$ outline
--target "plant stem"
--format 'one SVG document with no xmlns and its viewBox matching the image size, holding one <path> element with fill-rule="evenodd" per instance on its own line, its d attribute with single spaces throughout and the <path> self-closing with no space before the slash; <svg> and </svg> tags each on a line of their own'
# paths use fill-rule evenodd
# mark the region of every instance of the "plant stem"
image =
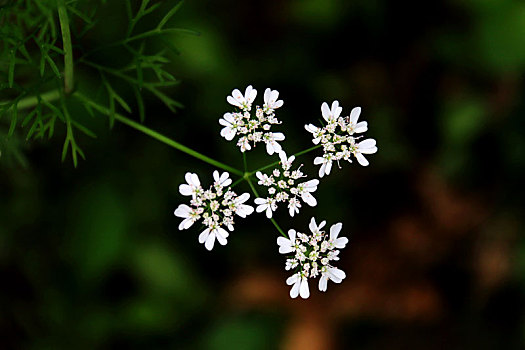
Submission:
<svg viewBox="0 0 525 350">
<path fill-rule="evenodd" d="M 73 58 L 72 45 L 70 29 L 69 24 L 69 20 L 65 0 L 57 0 L 58 12 L 62 35 L 63 48 L 64 52 L 64 90 L 67 95 L 73 91 L 74 83 Z"/>
<path fill-rule="evenodd" d="M 19 109 L 24 109 L 33 107 L 37 105 L 38 103 L 38 97 L 36 96 L 29 96 L 22 99 L 18 102 L 17 107 Z M 51 101 L 57 100 L 60 96 L 60 91 L 57 89 L 55 89 L 44 93 L 40 95 L 40 99 L 43 100 L 50 102 Z"/>
<path fill-rule="evenodd" d="M 294 154 L 293 155 L 297 157 L 298 156 L 308 153 L 316 149 L 321 147 L 323 145 L 317 145 L 312 147 L 296 153 Z M 257 169 L 251 172 L 253 173 L 264 170 L 271 167 L 278 165 L 280 162 L 281 161 L 277 161 L 272 163 Z"/>
<path fill-rule="evenodd" d="M 252 191 L 256 197 L 259 197 L 257 191 L 250 178 L 251 173 L 245 173 L 244 179 L 247 181 Z M 274 218 L 270 218 L 270 220 L 282 236 L 286 238 L 289 238 L 284 232 L 275 220 Z"/>
<path fill-rule="evenodd" d="M 122 123 L 127 125 L 178 150 L 209 164 L 230 172 L 239 176 L 243 176 L 243 172 L 237 169 L 222 163 L 204 155 L 169 138 L 159 133 L 121 115 L 115 112 L 115 119 Z M 111 110 L 92 101 L 88 98 L 77 92 L 74 96 L 80 99 L 80 100 L 94 109 L 105 115 L 111 115 Z"/>
</svg>

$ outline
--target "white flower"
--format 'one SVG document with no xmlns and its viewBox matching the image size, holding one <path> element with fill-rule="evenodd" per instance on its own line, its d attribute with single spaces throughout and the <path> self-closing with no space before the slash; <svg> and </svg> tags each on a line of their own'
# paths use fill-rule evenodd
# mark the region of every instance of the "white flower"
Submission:
<svg viewBox="0 0 525 350">
<path fill-rule="evenodd" d="M 339 107 L 339 102 L 336 100 L 332 102 L 331 110 L 329 107 L 327 103 L 325 101 L 322 105 L 321 108 L 322 115 L 325 120 L 330 123 L 336 121 L 342 111 L 342 107 Z"/>
<path fill-rule="evenodd" d="M 180 193 L 187 196 L 192 195 L 191 206 L 184 204 L 180 204 L 174 212 L 176 216 L 184 219 L 179 225 L 179 230 L 187 229 L 197 221 L 202 218 L 202 223 L 207 227 L 199 236 L 199 242 L 205 244 L 206 249 L 212 250 L 216 238 L 221 245 L 227 244 L 228 232 L 222 227 L 227 227 L 230 231 L 234 231 L 234 213 L 243 218 L 251 214 L 255 210 L 251 206 L 244 204 L 250 197 L 249 193 L 245 193 L 239 196 L 228 187 L 232 182 L 227 171 L 221 174 L 217 171 L 213 171 L 214 184 L 207 190 L 202 190 L 198 176 L 192 173 L 188 173 L 184 176 L 188 184 L 183 184 L 179 186 Z"/>
<path fill-rule="evenodd" d="M 344 278 L 346 278 L 346 274 L 341 270 L 337 268 L 333 267 L 331 267 L 323 266 L 321 270 L 321 277 L 319 281 L 319 290 L 323 292 L 327 290 L 327 283 L 328 279 L 329 279 L 336 283 L 341 283 Z"/>
<path fill-rule="evenodd" d="M 346 126 L 347 131 L 351 135 L 355 133 L 362 133 L 367 131 L 367 123 L 366 121 L 358 122 L 360 123 L 357 122 L 359 118 L 361 112 L 361 108 L 360 107 L 356 107 L 352 109 L 352 110 L 349 117 L 349 122 Z"/>
<path fill-rule="evenodd" d="M 239 138 L 237 145 L 238 146 L 240 147 L 241 152 L 245 152 L 246 150 L 250 150 L 251 148 L 251 146 L 247 137 L 246 136 Z"/>
<path fill-rule="evenodd" d="M 179 187 L 179 192 L 183 195 L 188 196 L 192 196 L 194 199 L 202 190 L 202 189 L 200 185 L 200 181 L 196 173 L 186 173 L 185 175 L 185 179 L 187 183 L 188 184 L 181 184 Z"/>
<path fill-rule="evenodd" d="M 331 261 L 335 261 L 339 260 L 339 252 L 336 248 L 341 249 L 346 246 L 348 239 L 344 237 L 338 237 L 342 227 L 342 223 L 337 223 L 331 226 L 329 235 L 323 230 L 327 221 L 323 221 L 318 225 L 312 216 L 309 226 L 311 233 L 310 235 L 298 232 L 293 229 L 288 230 L 288 238 L 284 237 L 278 237 L 277 242 L 279 249 L 279 253 L 288 255 L 285 268 L 287 270 L 295 269 L 295 274 L 288 278 L 286 282 L 289 285 L 293 285 L 290 295 L 293 299 L 299 295 L 306 299 L 309 296 L 308 279 L 320 276 L 319 285 L 320 291 L 326 291 L 328 278 L 336 283 L 340 283 L 346 276 L 343 271 L 331 265 Z"/>
<path fill-rule="evenodd" d="M 259 180 L 258 183 L 259 185 L 270 186 L 274 184 L 274 180 L 273 177 L 267 175 L 262 173 L 259 171 L 256 172 L 256 176 Z"/>
<path fill-rule="evenodd" d="M 234 116 L 230 113 L 226 113 L 223 115 L 223 119 L 219 119 L 219 123 L 225 127 L 221 130 L 220 135 L 226 139 L 226 140 L 230 141 L 234 138 L 236 134 L 238 129 L 238 125 L 236 121 Z"/>
<path fill-rule="evenodd" d="M 311 192 L 315 192 L 319 183 L 319 180 L 315 179 L 302 183 L 298 185 L 299 193 L 300 194 L 303 201 L 312 207 L 317 205 L 317 202 L 315 198 L 311 194 Z"/>
<path fill-rule="evenodd" d="M 235 212 L 238 216 L 245 218 L 248 215 L 252 214 L 254 210 L 252 206 L 244 204 L 243 203 L 247 201 L 250 197 L 250 193 L 245 193 L 240 196 L 233 200 L 236 209 Z"/>
<path fill-rule="evenodd" d="M 322 178 L 325 174 L 329 176 L 332 166 L 332 158 L 331 154 L 326 154 L 322 157 L 316 157 L 314 160 L 314 165 L 318 165 L 321 164 L 321 166 L 319 170 L 319 177 Z"/>
<path fill-rule="evenodd" d="M 227 245 L 227 237 L 230 235 L 227 231 L 220 227 L 217 227 L 212 229 L 206 228 L 199 236 L 199 243 L 204 243 L 207 250 L 212 251 L 214 244 L 216 238 L 221 245 Z"/>
<path fill-rule="evenodd" d="M 273 110 L 278 108 L 282 106 L 283 105 L 283 101 L 281 100 L 277 100 L 279 93 L 277 90 L 272 90 L 268 87 L 265 91 L 264 96 L 264 102 L 263 108 L 266 110 Z"/>
<path fill-rule="evenodd" d="M 348 238 L 344 237 L 338 237 L 342 227 L 342 223 L 339 223 L 332 225 L 330 229 L 330 243 L 336 248 L 341 249 L 345 248 L 345 247 L 348 242 Z"/>
<path fill-rule="evenodd" d="M 270 198 L 265 198 L 267 199 L 261 198 L 256 198 L 255 200 L 255 204 L 259 205 L 256 209 L 256 211 L 260 213 L 261 212 L 266 211 L 266 214 L 267 218 L 272 218 L 273 211 L 277 210 L 277 206 L 274 199 Z"/>
<path fill-rule="evenodd" d="M 307 299 L 310 295 L 309 289 L 308 282 L 307 278 L 303 276 L 302 277 L 300 273 L 296 273 L 287 279 L 286 282 L 289 285 L 293 285 L 291 291 L 290 289 L 290 294 L 291 298 L 296 298 L 299 294 L 303 299 Z"/>
<path fill-rule="evenodd" d="M 313 143 L 317 145 L 321 141 L 323 134 L 324 134 L 323 129 L 317 127 L 312 124 L 307 124 L 309 125 L 305 125 L 305 129 L 311 133 L 313 134 L 314 138 L 312 141 Z"/>
<path fill-rule="evenodd" d="M 288 232 L 289 239 L 281 236 L 277 238 L 277 243 L 279 246 L 279 253 L 284 254 L 291 253 L 295 251 L 297 244 L 295 239 L 296 235 L 296 231 L 294 229 L 290 229 Z"/>
<path fill-rule="evenodd" d="M 219 173 L 216 169 L 213 173 L 213 177 L 215 181 L 214 185 L 216 186 L 225 187 L 229 186 L 232 182 L 232 181 L 229 177 L 229 173 L 227 172 L 223 172 L 219 177 Z"/>
<path fill-rule="evenodd" d="M 299 200 L 295 197 L 294 197 L 289 200 L 289 202 L 288 207 L 290 216 L 293 217 L 295 213 L 299 213 L 299 208 L 301 208 L 301 205 Z M 304 201 L 304 196 L 303 199 Z"/>
<path fill-rule="evenodd" d="M 340 159 L 352 163 L 352 155 L 356 158 L 361 165 L 366 166 L 369 164 L 363 154 L 371 154 L 377 152 L 375 140 L 369 139 L 359 142 L 356 141 L 361 137 L 354 137 L 353 135 L 367 131 L 368 127 L 365 121 L 358 122 L 361 111 L 360 107 L 353 108 L 349 116 L 344 118 L 340 116 L 342 109 L 339 105 L 338 101 L 334 101 L 330 109 L 327 103 L 323 103 L 321 107 L 323 117 L 328 123 L 324 127 L 320 128 L 312 124 L 305 125 L 305 129 L 313 135 L 312 143 L 323 145 L 323 156 L 314 158 L 314 165 L 321 165 L 319 172 L 319 177 L 330 174 L 333 160 L 339 163 Z"/>
<path fill-rule="evenodd" d="M 372 154 L 377 152 L 376 141 L 373 139 L 367 139 L 358 143 L 355 151 L 354 154 L 358 161 L 360 165 L 364 166 L 368 166 L 369 164 L 368 160 L 362 155 L 365 154 Z"/>
<path fill-rule="evenodd" d="M 266 148 L 268 155 L 272 155 L 281 151 L 282 149 L 281 145 L 276 141 L 282 141 L 286 138 L 284 134 L 279 132 L 275 133 L 269 132 L 264 135 L 263 139 L 266 144 Z"/>
<path fill-rule="evenodd" d="M 292 164 L 295 159 L 295 156 L 293 155 L 288 158 L 287 157 L 286 153 L 284 151 L 280 151 L 279 154 L 279 155 L 281 162 L 282 167 L 284 170 L 288 170 L 290 169 Z"/>
<path fill-rule="evenodd" d="M 246 88 L 244 96 L 238 89 L 233 89 L 231 96 L 227 96 L 227 102 L 246 111 L 249 111 L 253 102 L 256 99 L 257 91 L 250 85 Z"/>
<path fill-rule="evenodd" d="M 180 229 L 178 230 L 187 229 L 192 226 L 194 222 L 200 218 L 200 217 L 196 210 L 195 210 L 188 206 L 184 204 L 180 204 L 174 212 L 174 213 L 177 217 L 184 218 L 184 219 L 180 224 L 178 228 Z"/>
</svg>

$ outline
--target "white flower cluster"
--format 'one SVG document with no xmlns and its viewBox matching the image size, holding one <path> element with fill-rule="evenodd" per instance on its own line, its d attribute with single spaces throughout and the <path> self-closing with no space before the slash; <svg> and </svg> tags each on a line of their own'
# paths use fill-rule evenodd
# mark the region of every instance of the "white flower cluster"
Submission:
<svg viewBox="0 0 525 350">
<path fill-rule="evenodd" d="M 301 203 L 300 199 L 312 207 L 316 205 L 317 201 L 311 193 L 315 192 L 320 181 L 315 179 L 304 182 L 297 181 L 306 176 L 300 169 L 300 167 L 292 171 L 291 169 L 295 156 L 287 157 L 284 151 L 279 152 L 281 169 L 275 168 L 270 175 L 264 174 L 259 171 L 255 173 L 259 180 L 257 184 L 268 187 L 268 198 L 256 198 L 255 203 L 257 206 L 256 211 L 261 212 L 265 211 L 268 218 L 271 218 L 273 213 L 277 208 L 279 202 L 287 202 L 290 216 L 294 217 L 294 214 L 299 212 L 299 208 L 301 208 Z"/>
<path fill-rule="evenodd" d="M 288 231 L 289 238 L 277 237 L 277 243 L 279 246 L 279 253 L 284 254 L 290 254 L 286 262 L 285 270 L 295 270 L 294 274 L 286 280 L 287 285 L 292 285 L 290 293 L 291 298 L 295 298 L 299 295 L 304 299 L 308 298 L 310 294 L 308 282 L 308 278 L 315 278 L 320 276 L 318 287 L 320 291 L 326 291 L 327 287 L 327 283 L 329 279 L 336 283 L 340 283 L 346 276 L 345 272 L 333 266 L 330 262 L 339 260 L 339 249 L 343 249 L 349 241 L 346 237 L 338 237 L 342 227 L 342 223 L 338 223 L 331 226 L 329 235 L 322 230 L 327 221 L 322 221 L 318 226 L 312 217 L 309 226 L 311 233 L 309 235 L 298 232 L 292 229 Z"/>
<path fill-rule="evenodd" d="M 373 139 L 368 139 L 358 142 L 360 138 L 353 135 L 367 131 L 367 121 L 357 122 L 361 111 L 360 107 L 353 108 L 349 117 L 340 117 L 342 110 L 338 101 L 334 101 L 330 109 L 327 103 L 323 103 L 321 107 L 322 115 L 327 124 L 321 128 L 311 124 L 305 125 L 305 129 L 313 134 L 313 144 L 322 144 L 324 152 L 323 157 L 317 157 L 313 160 L 315 165 L 321 165 L 319 172 L 319 177 L 330 174 L 333 161 L 345 160 L 351 163 L 352 154 L 362 166 L 366 166 L 370 163 L 362 154 L 372 154 L 377 152 L 376 141 Z"/>
<path fill-rule="evenodd" d="M 240 111 L 224 114 L 222 119 L 219 119 L 219 123 L 224 127 L 220 133 L 226 140 L 231 141 L 234 137 L 238 135 L 237 145 L 242 152 L 249 150 L 259 142 L 265 142 L 268 155 L 280 152 L 282 149 L 278 141 L 282 141 L 286 138 L 283 133 L 270 131 L 272 125 L 281 123 L 275 116 L 275 110 L 283 105 L 283 101 L 278 99 L 279 91 L 266 88 L 264 95 L 264 103 L 263 107 L 256 106 L 255 116 L 251 114 L 252 105 L 258 92 L 251 85 L 246 88 L 244 96 L 237 88 L 232 91 L 232 95 L 227 97 L 227 101 L 232 105 L 238 107 Z"/>
<path fill-rule="evenodd" d="M 230 231 L 234 230 L 234 224 L 233 213 L 243 218 L 253 213 L 254 207 L 244 204 L 250 197 L 249 193 L 245 193 L 239 196 L 228 187 L 232 182 L 227 172 L 223 172 L 219 177 L 219 171 L 214 171 L 213 176 L 215 182 L 209 189 L 205 190 L 201 187 L 200 181 L 197 174 L 187 172 L 185 176 L 186 184 L 179 185 L 179 192 L 185 196 L 191 196 L 190 206 L 181 203 L 174 212 L 176 216 L 184 219 L 179 226 L 179 230 L 187 229 L 200 219 L 206 228 L 199 236 L 199 242 L 205 244 L 206 249 L 210 250 L 213 248 L 216 238 L 221 245 L 226 245 L 229 234 L 223 227 L 225 226 Z"/>
</svg>

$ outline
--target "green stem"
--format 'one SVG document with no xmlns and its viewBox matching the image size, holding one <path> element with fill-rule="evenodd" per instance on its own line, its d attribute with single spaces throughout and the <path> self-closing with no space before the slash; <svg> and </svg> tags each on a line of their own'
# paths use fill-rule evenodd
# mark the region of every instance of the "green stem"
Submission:
<svg viewBox="0 0 525 350">
<path fill-rule="evenodd" d="M 25 109 L 33 107 L 37 105 L 39 100 L 37 96 L 29 96 L 22 99 L 18 102 L 17 107 L 19 109 Z M 60 95 L 60 91 L 57 89 L 46 92 L 40 95 L 40 99 L 48 102 L 53 101 L 59 99 Z"/>
<path fill-rule="evenodd" d="M 292 155 L 296 156 L 296 157 L 310 152 L 323 146 L 321 145 L 317 145 L 312 147 L 296 153 Z M 251 172 L 253 173 L 264 170 L 277 165 L 281 162 L 279 161 L 277 161 L 272 163 L 257 169 Z"/>
<path fill-rule="evenodd" d="M 58 12 L 62 35 L 63 48 L 64 52 L 64 90 L 66 94 L 68 94 L 73 91 L 74 83 L 73 58 L 71 35 L 70 31 L 69 20 L 65 0 L 57 0 Z"/>
<path fill-rule="evenodd" d="M 251 173 L 245 173 L 244 178 L 248 183 L 252 191 L 256 197 L 259 197 L 257 191 L 250 178 Z M 282 236 L 286 238 L 289 238 L 284 232 L 278 224 L 273 217 L 269 219 L 270 220 Z"/>
<path fill-rule="evenodd" d="M 147 135 L 176 149 L 211 165 L 230 172 L 239 176 L 243 176 L 243 172 L 237 169 L 222 163 L 204 155 L 185 146 L 159 133 L 121 115 L 115 112 L 115 119 L 122 123 L 127 125 Z M 107 108 L 98 104 L 97 104 L 81 94 L 77 92 L 75 96 L 94 109 L 105 115 L 110 115 L 111 111 Z"/>
</svg>

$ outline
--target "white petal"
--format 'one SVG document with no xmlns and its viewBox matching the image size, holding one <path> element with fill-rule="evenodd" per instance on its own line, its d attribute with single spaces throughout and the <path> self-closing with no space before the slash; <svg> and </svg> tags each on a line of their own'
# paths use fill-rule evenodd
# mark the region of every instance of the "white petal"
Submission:
<svg viewBox="0 0 525 350">
<path fill-rule="evenodd" d="M 354 132 L 357 133 L 361 133 L 366 132 L 368 128 L 367 127 L 367 123 L 366 121 L 362 121 L 362 122 L 357 123 L 354 128 Z"/>
<path fill-rule="evenodd" d="M 213 178 L 215 182 L 220 182 L 219 172 L 216 169 L 213 173 Z"/>
<path fill-rule="evenodd" d="M 272 213 L 273 215 L 272 209 L 270 205 L 269 204 L 266 210 L 266 215 L 268 219 L 271 219 L 272 217 Z"/>
<path fill-rule="evenodd" d="M 297 273 L 293 275 L 288 278 L 287 277 L 286 283 L 287 285 L 291 285 L 296 283 L 300 278 L 299 273 L 298 275 Z"/>
<path fill-rule="evenodd" d="M 337 223 L 333 225 L 332 225 L 330 229 L 330 239 L 334 240 L 335 239 L 336 239 L 342 228 L 342 223 Z"/>
<path fill-rule="evenodd" d="M 174 212 L 174 215 L 181 218 L 188 218 L 191 211 L 191 208 L 188 206 L 184 204 L 180 204 L 176 209 Z"/>
<path fill-rule="evenodd" d="M 203 231 L 202 230 L 201 234 L 200 234 L 198 239 L 201 244 L 205 242 L 209 235 L 210 231 L 210 229 L 208 228 Z"/>
<path fill-rule="evenodd" d="M 237 196 L 236 202 L 237 204 L 241 204 L 245 202 L 250 198 L 250 194 L 248 193 L 243 193 L 243 194 L 238 197 Z"/>
<path fill-rule="evenodd" d="M 301 280 L 300 287 L 300 294 L 301 298 L 306 299 L 310 296 L 309 288 L 308 283 L 308 281 L 304 276 Z"/>
<path fill-rule="evenodd" d="M 271 90 L 270 88 L 266 88 L 264 94 L 264 101 L 267 105 L 268 104 L 270 100 Z"/>
<path fill-rule="evenodd" d="M 211 231 L 207 238 L 206 239 L 205 244 L 205 248 L 210 251 L 212 250 L 215 242 L 215 231 Z"/>
<path fill-rule="evenodd" d="M 325 102 L 324 101 L 321 107 L 321 110 L 323 118 L 327 121 L 329 121 L 331 113 L 328 104 Z"/>
<path fill-rule="evenodd" d="M 346 274 L 341 270 L 337 268 L 329 268 L 328 271 L 329 278 L 334 282 L 336 283 L 340 283 L 345 277 L 346 279 Z"/>
<path fill-rule="evenodd" d="M 228 141 L 230 141 L 235 137 L 236 133 L 237 132 L 230 127 L 228 126 L 221 130 L 220 135 L 226 139 Z"/>
<path fill-rule="evenodd" d="M 348 242 L 348 238 L 344 237 L 339 237 L 341 238 L 337 238 L 334 242 L 334 246 L 339 249 L 343 249 L 346 245 Z"/>
<path fill-rule="evenodd" d="M 267 204 L 267 199 L 261 198 L 255 198 L 254 203 L 260 205 Z"/>
<path fill-rule="evenodd" d="M 309 224 L 309 228 L 312 233 L 313 233 L 318 230 L 318 228 L 314 217 L 312 217 Z"/>
<path fill-rule="evenodd" d="M 314 160 L 314 165 L 317 165 L 325 163 L 325 158 L 321 157 L 316 157 Z"/>
<path fill-rule="evenodd" d="M 290 297 L 293 298 L 297 298 L 297 297 L 299 294 L 300 282 L 301 284 L 300 279 L 297 279 L 292 288 L 290 291 Z"/>
<path fill-rule="evenodd" d="M 366 140 L 359 142 L 358 147 L 360 150 L 363 149 L 371 148 L 376 146 L 376 140 L 372 139 L 366 139 Z"/>
<path fill-rule="evenodd" d="M 272 133 L 273 135 L 274 140 L 278 141 L 282 141 L 285 140 L 285 135 L 283 133 L 279 132 L 275 133 Z"/>
<path fill-rule="evenodd" d="M 328 279 L 326 275 L 324 274 L 323 274 L 320 279 L 319 282 L 319 290 L 324 292 L 325 291 L 327 290 L 327 283 Z"/>
<path fill-rule="evenodd" d="M 256 208 L 256 212 L 260 213 L 261 212 L 265 211 L 267 209 L 268 205 L 266 204 L 262 204 L 260 205 Z"/>
<path fill-rule="evenodd" d="M 356 124 L 360 115 L 361 111 L 361 107 L 356 107 L 352 109 L 350 115 L 350 121 L 352 124 Z"/>
<path fill-rule="evenodd" d="M 187 218 L 186 218 L 179 224 L 178 229 L 180 230 L 187 229 L 193 225 L 193 221 L 191 219 Z"/>
<path fill-rule="evenodd" d="M 306 192 L 301 195 L 302 200 L 309 205 L 312 206 L 312 207 L 317 205 L 317 200 L 308 192 Z"/>
<path fill-rule="evenodd" d="M 216 229 L 216 237 L 218 241 L 221 245 L 226 245 L 227 243 L 227 239 L 228 235 L 229 235 L 227 231 L 220 227 Z"/>
<path fill-rule="evenodd" d="M 197 187 L 200 186 L 200 181 L 197 174 L 193 173 L 192 175 L 191 173 L 190 179 L 191 177 L 191 182 L 188 182 L 191 184 Z"/>
<path fill-rule="evenodd" d="M 296 235 L 296 231 L 294 229 L 290 229 L 288 232 L 288 236 L 289 236 L 291 242 L 294 242 L 295 240 Z"/>
<path fill-rule="evenodd" d="M 364 166 L 368 166 L 369 164 L 368 160 L 360 153 L 356 153 L 355 155 L 360 165 Z"/>
<path fill-rule="evenodd" d="M 332 161 L 328 161 L 326 165 L 326 167 L 325 171 L 326 175 L 329 175 L 332 167 Z"/>
</svg>

